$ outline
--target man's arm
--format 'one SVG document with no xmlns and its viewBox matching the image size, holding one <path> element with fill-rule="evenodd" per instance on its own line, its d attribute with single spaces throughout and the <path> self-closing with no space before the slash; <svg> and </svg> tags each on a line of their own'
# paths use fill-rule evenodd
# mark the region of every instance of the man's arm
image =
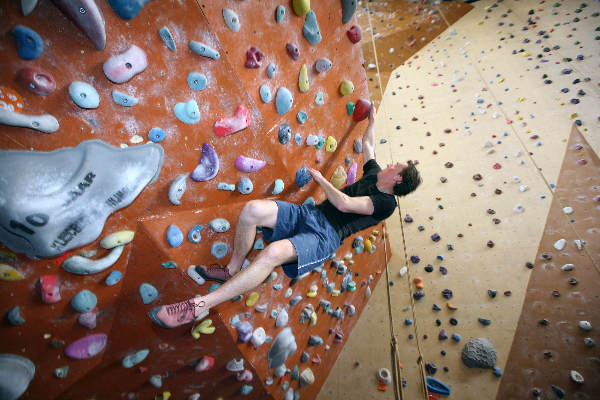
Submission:
<svg viewBox="0 0 600 400">
<path fill-rule="evenodd" d="M 315 180 L 323 189 L 329 201 L 340 211 L 346 213 L 352 213 L 368 215 L 372 215 L 374 211 L 374 206 L 370 196 L 350 197 L 333 186 L 329 181 L 324 178 L 320 172 L 311 168 L 307 167 L 309 171 Z"/>
<path fill-rule="evenodd" d="M 375 149 L 375 141 L 374 132 L 376 111 L 374 106 L 372 104 L 369 116 L 369 124 L 367 129 L 363 137 L 363 160 L 365 164 L 369 160 L 375 158 L 374 147 Z"/>
</svg>

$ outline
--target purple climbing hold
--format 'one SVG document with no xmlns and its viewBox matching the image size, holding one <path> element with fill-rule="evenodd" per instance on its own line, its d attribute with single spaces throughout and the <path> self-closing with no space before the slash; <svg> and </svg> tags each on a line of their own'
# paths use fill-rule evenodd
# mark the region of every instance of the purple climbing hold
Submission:
<svg viewBox="0 0 600 400">
<path fill-rule="evenodd" d="M 415 300 L 419 300 L 425 296 L 425 293 L 421 290 L 419 290 L 414 293 L 413 292 L 413 297 Z"/>
<path fill-rule="evenodd" d="M 404 222 L 408 223 L 412 223 L 413 222 L 413 218 L 408 214 L 407 213 L 404 219 Z"/>
<path fill-rule="evenodd" d="M 204 143 L 202 147 L 202 152 L 201 161 L 191 174 L 190 178 L 196 181 L 207 181 L 214 178 L 217 174 L 219 170 L 219 161 L 218 156 L 214 148 L 208 143 Z"/>
<path fill-rule="evenodd" d="M 286 49 L 288 53 L 293 60 L 298 60 L 300 53 L 299 49 L 295 44 L 289 43 L 287 44 L 286 45 Z"/>
<path fill-rule="evenodd" d="M 442 275 L 446 275 L 447 273 L 448 272 L 446 267 L 442 266 L 441 267 L 440 265 L 439 270 L 442 274 Z"/>
<path fill-rule="evenodd" d="M 315 68 L 317 72 L 322 73 L 327 71 L 331 69 L 332 65 L 332 63 L 329 59 L 325 58 L 319 58 L 315 63 Z"/>
<path fill-rule="evenodd" d="M 449 289 L 444 289 L 442 292 L 442 296 L 447 299 L 451 299 L 453 296 L 453 294 L 451 290 Z"/>
<path fill-rule="evenodd" d="M 65 348 L 65 355 L 73 359 L 85 359 L 90 358 L 100 353 L 105 348 L 107 341 L 107 334 L 93 334 L 82 338 L 72 343 Z"/>
<path fill-rule="evenodd" d="M 296 175 L 296 184 L 300 187 L 302 187 L 312 180 L 312 176 L 309 172 L 306 166 L 304 166 L 300 169 L 299 169 Z"/>
<path fill-rule="evenodd" d="M 449 339 L 448 338 L 448 336 L 445 330 L 443 329 L 442 329 L 439 334 L 438 337 L 440 341 L 443 340 Z"/>
<path fill-rule="evenodd" d="M 420 258 L 418 256 L 414 255 L 410 257 L 410 261 L 414 264 L 416 264 L 420 262 Z"/>
<path fill-rule="evenodd" d="M 263 168 L 266 164 L 265 160 L 260 160 L 247 157 L 240 155 L 236 158 L 235 165 L 237 169 L 243 172 L 252 172 L 257 171 Z"/>
<path fill-rule="evenodd" d="M 438 233 L 434 233 L 431 237 L 432 241 L 437 242 L 441 239 L 440 235 Z"/>
<path fill-rule="evenodd" d="M 252 336 L 253 328 L 251 324 L 247 321 L 242 321 L 244 322 L 238 323 L 236 327 L 238 335 L 238 341 L 242 343 L 246 343 L 250 340 Z"/>
<path fill-rule="evenodd" d="M 264 58 L 264 54 L 257 48 L 253 46 L 247 50 L 246 55 L 246 59 L 247 57 L 245 64 L 246 68 L 256 69 L 260 67 L 262 64 L 262 59 Z"/>
</svg>

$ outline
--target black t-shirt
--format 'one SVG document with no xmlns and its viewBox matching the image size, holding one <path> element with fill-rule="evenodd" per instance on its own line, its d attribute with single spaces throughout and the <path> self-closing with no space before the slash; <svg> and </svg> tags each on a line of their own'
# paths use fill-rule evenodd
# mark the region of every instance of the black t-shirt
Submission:
<svg viewBox="0 0 600 400">
<path fill-rule="evenodd" d="M 338 233 L 341 243 L 347 237 L 354 233 L 362 230 L 374 225 L 387 218 L 393 213 L 397 204 L 394 195 L 381 192 L 376 188 L 377 178 L 377 174 L 381 169 L 374 158 L 363 165 L 363 177 L 352 185 L 344 187 L 341 191 L 351 197 L 369 196 L 374 206 L 374 211 L 372 215 L 368 215 L 352 213 L 344 213 L 340 211 L 328 200 L 326 200 L 317 206 Z"/>
</svg>

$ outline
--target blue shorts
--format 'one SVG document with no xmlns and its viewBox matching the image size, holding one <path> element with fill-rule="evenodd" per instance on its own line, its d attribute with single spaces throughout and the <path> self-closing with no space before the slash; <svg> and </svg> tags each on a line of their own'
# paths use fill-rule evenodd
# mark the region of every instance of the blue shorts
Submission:
<svg viewBox="0 0 600 400">
<path fill-rule="evenodd" d="M 288 277 L 294 278 L 309 271 L 333 257 L 340 245 L 340 237 L 322 212 L 313 205 L 306 204 L 301 206 L 287 202 L 275 201 L 278 207 L 277 220 L 274 229 L 262 227 L 263 237 L 270 243 L 278 240 L 287 239 L 293 244 L 297 254 L 297 262 L 283 265 L 283 270 Z"/>
</svg>

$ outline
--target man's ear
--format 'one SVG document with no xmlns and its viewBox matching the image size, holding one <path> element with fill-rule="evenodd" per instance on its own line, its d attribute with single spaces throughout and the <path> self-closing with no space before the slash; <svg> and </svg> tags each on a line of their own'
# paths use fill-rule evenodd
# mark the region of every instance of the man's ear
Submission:
<svg viewBox="0 0 600 400">
<path fill-rule="evenodd" d="M 403 179 L 402 175 L 398 175 L 394 177 L 394 182 L 397 183 L 401 183 Z"/>
</svg>

